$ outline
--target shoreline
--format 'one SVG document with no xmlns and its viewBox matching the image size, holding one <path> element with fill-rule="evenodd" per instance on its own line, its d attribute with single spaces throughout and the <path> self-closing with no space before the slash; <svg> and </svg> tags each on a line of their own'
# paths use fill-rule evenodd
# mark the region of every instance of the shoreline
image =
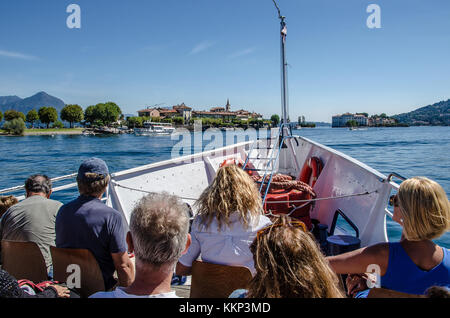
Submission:
<svg viewBox="0 0 450 318">
<path fill-rule="evenodd" d="M 11 137 L 32 136 L 42 136 L 61 135 L 80 135 L 83 133 L 83 129 L 77 129 L 57 130 L 51 130 L 49 131 L 45 129 L 39 130 L 41 129 L 35 129 L 31 130 L 32 129 L 25 131 L 23 135 L 17 135 L 9 134 L 2 132 L 0 132 L 0 136 Z"/>
<path fill-rule="evenodd" d="M 81 129 L 80 131 L 67 131 L 43 132 L 27 132 L 23 135 L 26 136 L 30 136 L 49 135 L 81 135 L 82 133 Z"/>
<path fill-rule="evenodd" d="M 18 135 L 8 134 L 4 131 L 0 129 L 0 137 L 12 137 L 35 136 L 74 135 L 82 135 L 86 128 L 68 128 L 66 129 L 58 130 L 48 129 L 27 129 L 23 135 Z M 377 128 L 399 128 L 422 127 L 449 127 L 444 125 L 416 125 L 412 126 L 378 126 L 358 127 L 354 130 L 358 130 L 362 129 L 365 130 Z M 314 127 L 301 127 L 300 129 L 294 128 L 292 130 L 315 129 L 327 128 L 334 129 L 349 129 L 349 127 L 343 127 L 321 126 Z M 204 131 L 210 128 L 224 131 L 229 130 L 231 131 L 243 129 L 245 130 L 245 128 L 220 127 L 203 127 L 202 131 Z M 185 126 L 181 126 L 181 128 L 184 128 L 190 131 L 194 131 L 194 127 Z M 271 128 L 261 128 L 263 129 L 269 129 Z M 259 130 L 260 128 L 253 128 Z M 102 133 L 98 133 L 99 135 Z"/>
</svg>

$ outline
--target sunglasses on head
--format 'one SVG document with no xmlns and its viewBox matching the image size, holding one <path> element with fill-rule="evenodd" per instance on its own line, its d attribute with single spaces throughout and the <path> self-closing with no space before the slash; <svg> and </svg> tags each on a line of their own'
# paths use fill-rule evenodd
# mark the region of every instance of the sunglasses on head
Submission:
<svg viewBox="0 0 450 318">
<path fill-rule="evenodd" d="M 261 235 L 262 235 L 268 232 L 270 229 L 283 226 L 293 227 L 300 228 L 305 232 L 307 232 L 306 226 L 305 223 L 304 223 L 300 221 L 291 221 L 284 224 L 283 223 L 273 224 L 266 227 L 262 229 L 257 232 L 257 239 L 259 239 Z"/>
<path fill-rule="evenodd" d="M 398 199 L 397 195 L 391 195 L 389 199 L 389 205 L 391 206 L 398 207 Z"/>
</svg>

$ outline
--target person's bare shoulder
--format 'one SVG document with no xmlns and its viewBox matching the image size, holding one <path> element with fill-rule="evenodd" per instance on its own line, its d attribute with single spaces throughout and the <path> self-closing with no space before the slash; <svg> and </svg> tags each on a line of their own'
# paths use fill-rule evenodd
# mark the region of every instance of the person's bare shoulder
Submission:
<svg viewBox="0 0 450 318">
<path fill-rule="evenodd" d="M 365 252 L 368 254 L 373 261 L 373 264 L 378 264 L 381 268 L 382 273 L 384 274 L 386 270 L 388 265 L 389 255 L 389 244 L 387 243 L 378 243 L 371 246 L 367 247 Z"/>
</svg>

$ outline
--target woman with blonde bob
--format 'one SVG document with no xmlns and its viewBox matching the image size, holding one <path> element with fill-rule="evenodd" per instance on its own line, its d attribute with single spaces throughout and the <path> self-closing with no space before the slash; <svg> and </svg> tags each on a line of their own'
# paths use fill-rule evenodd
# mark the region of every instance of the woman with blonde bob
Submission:
<svg viewBox="0 0 450 318">
<path fill-rule="evenodd" d="M 256 274 L 250 282 L 247 291 L 237 290 L 229 298 L 343 298 L 344 294 L 339 287 L 339 282 L 337 276 L 330 267 L 313 236 L 306 230 L 306 226 L 301 221 L 292 221 L 288 216 L 280 216 L 274 224 L 259 231 L 256 238 L 250 247 L 255 262 Z"/>
<path fill-rule="evenodd" d="M 432 286 L 450 287 L 450 254 L 448 249 L 439 246 L 431 240 L 438 238 L 450 229 L 450 204 L 444 189 L 436 182 L 424 177 L 413 177 L 402 182 L 396 195 L 391 197 L 391 203 L 394 207 L 393 220 L 400 224 L 403 228 L 402 236 L 400 242 L 392 243 L 382 243 L 340 255 L 329 257 L 330 264 L 336 273 L 342 274 L 346 273 L 351 274 L 365 273 L 369 265 L 379 265 L 381 281 L 381 287 L 411 294 L 424 294 L 427 289 Z M 348 280 L 349 293 L 353 295 L 357 292 L 367 288 L 364 281 L 355 276 Z"/>
<path fill-rule="evenodd" d="M 177 265 L 176 275 L 187 275 L 191 273 L 192 262 L 201 255 L 202 261 L 216 264 L 245 266 L 254 271 L 252 256 L 249 248 L 258 230 L 272 223 L 263 213 L 261 196 L 256 185 L 249 175 L 241 168 L 233 164 L 220 167 L 214 180 L 204 191 L 196 203 L 197 209 L 197 214 L 193 222 L 191 230 L 192 243 L 187 253 L 181 257 Z"/>
</svg>

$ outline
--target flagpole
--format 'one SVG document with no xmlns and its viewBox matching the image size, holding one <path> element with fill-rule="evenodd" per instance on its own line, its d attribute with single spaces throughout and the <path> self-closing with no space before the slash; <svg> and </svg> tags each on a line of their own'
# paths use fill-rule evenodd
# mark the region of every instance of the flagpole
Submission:
<svg viewBox="0 0 450 318">
<path fill-rule="evenodd" d="M 287 79 L 287 71 L 286 50 L 286 46 L 287 28 L 286 24 L 285 17 L 281 15 L 281 12 L 275 0 L 272 0 L 278 12 L 278 17 L 280 20 L 280 32 L 281 40 L 280 38 L 281 56 L 281 95 L 282 117 L 282 124 L 287 124 L 289 115 L 288 112 L 288 97 L 287 86 L 288 88 Z M 282 131 L 284 137 L 285 131 L 288 136 L 289 130 L 286 125 Z"/>
</svg>

